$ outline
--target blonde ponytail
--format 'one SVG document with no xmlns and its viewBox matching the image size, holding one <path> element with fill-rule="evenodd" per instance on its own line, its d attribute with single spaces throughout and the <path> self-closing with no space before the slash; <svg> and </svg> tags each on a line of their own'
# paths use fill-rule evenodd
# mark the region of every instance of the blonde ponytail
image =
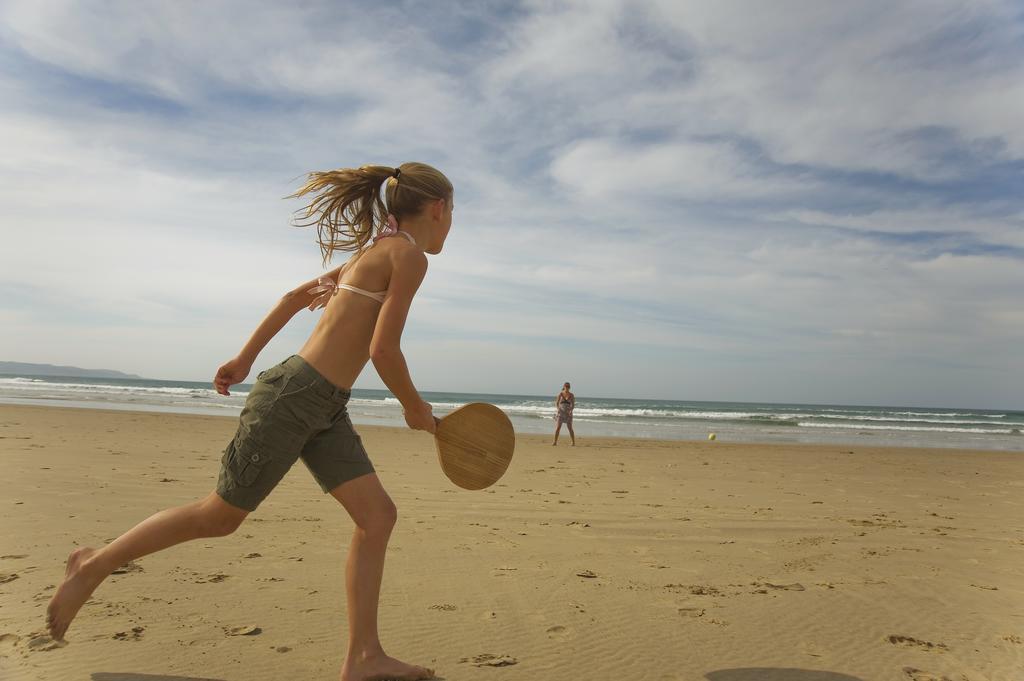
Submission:
<svg viewBox="0 0 1024 681">
<path fill-rule="evenodd" d="M 394 215 L 398 219 L 419 213 L 425 203 L 438 199 L 451 200 L 453 189 L 451 182 L 438 170 L 426 164 L 410 162 L 395 168 L 373 165 L 310 173 L 304 186 L 287 198 L 298 198 L 312 193 L 313 197 L 308 206 L 298 211 L 295 221 L 296 226 L 316 226 L 325 266 L 335 251 L 361 251 L 369 245 L 375 233 L 385 228 L 388 214 Z M 381 187 L 386 184 L 384 192 L 386 202 L 381 197 Z"/>
</svg>

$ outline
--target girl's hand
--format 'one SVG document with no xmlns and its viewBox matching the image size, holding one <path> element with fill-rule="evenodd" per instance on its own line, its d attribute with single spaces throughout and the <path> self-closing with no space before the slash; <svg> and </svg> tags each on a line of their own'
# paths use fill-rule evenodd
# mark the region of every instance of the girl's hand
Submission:
<svg viewBox="0 0 1024 681">
<path fill-rule="evenodd" d="M 222 365 L 218 370 L 213 382 L 213 384 L 218 393 L 224 395 L 230 395 L 228 388 L 232 385 L 242 382 L 248 375 L 251 369 L 251 364 L 243 361 L 236 357 Z"/>
<path fill-rule="evenodd" d="M 404 414 L 407 425 L 412 429 L 417 430 L 422 430 L 432 434 L 436 432 L 436 420 L 432 413 L 432 406 L 424 401 L 415 407 L 404 410 Z"/>
</svg>

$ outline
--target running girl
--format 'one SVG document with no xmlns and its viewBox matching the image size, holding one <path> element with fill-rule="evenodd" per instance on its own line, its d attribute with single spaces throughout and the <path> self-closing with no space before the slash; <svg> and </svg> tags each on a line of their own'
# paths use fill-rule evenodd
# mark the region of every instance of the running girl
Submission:
<svg viewBox="0 0 1024 681">
<path fill-rule="evenodd" d="M 93 592 L 116 568 L 130 561 L 192 539 L 227 536 L 261 503 L 300 457 L 324 491 L 338 500 L 356 523 L 345 570 L 350 647 L 341 671 L 341 681 L 433 678 L 433 671 L 387 656 L 378 637 L 377 610 L 387 544 L 396 519 L 396 506 L 383 488 L 346 412 L 351 387 L 369 360 L 402 406 L 408 427 L 434 433 L 435 421 L 431 406 L 421 398 L 412 381 L 399 344 L 410 306 L 427 270 L 426 255 L 441 253 L 452 222 L 453 186 L 441 172 L 423 163 L 405 163 L 398 167 L 373 166 L 314 173 L 294 196 L 312 196 L 300 224 L 316 227 L 325 265 L 335 251 L 354 251 L 347 263 L 286 293 L 263 320 L 238 355 L 220 367 L 213 382 L 218 392 L 227 396 L 229 387 L 246 379 L 259 352 L 302 308 L 325 309 L 308 340 L 296 354 L 260 374 L 241 413 L 238 430 L 224 451 L 216 489 L 200 500 L 156 513 L 104 547 L 75 549 L 68 558 L 65 578 L 47 608 L 47 626 L 54 639 L 62 640 L 75 615 Z"/>
</svg>

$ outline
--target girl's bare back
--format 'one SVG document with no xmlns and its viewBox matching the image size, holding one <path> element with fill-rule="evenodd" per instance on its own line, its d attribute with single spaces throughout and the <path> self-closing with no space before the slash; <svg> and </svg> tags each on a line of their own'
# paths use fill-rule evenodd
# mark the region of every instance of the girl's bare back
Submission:
<svg viewBox="0 0 1024 681">
<path fill-rule="evenodd" d="M 370 357 L 370 345 L 382 304 L 369 297 L 340 288 L 331 298 L 308 340 L 297 353 L 339 388 L 350 388 L 364 368 Z M 356 256 L 339 272 L 340 284 L 348 284 L 366 291 L 386 291 L 390 284 L 397 255 L 408 255 L 409 250 L 419 252 L 414 245 L 404 239 L 392 237 L 380 240 L 360 255 Z"/>
</svg>

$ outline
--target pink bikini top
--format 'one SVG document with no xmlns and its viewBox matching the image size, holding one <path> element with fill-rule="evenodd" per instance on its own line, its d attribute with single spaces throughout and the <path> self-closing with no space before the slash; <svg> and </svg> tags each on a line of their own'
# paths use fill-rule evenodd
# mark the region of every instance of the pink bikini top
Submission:
<svg viewBox="0 0 1024 681">
<path fill-rule="evenodd" d="M 308 290 L 307 293 L 316 296 L 308 309 L 315 310 L 326 306 L 330 299 L 342 289 L 371 298 L 379 303 L 383 303 L 386 296 L 387 290 L 375 292 L 368 291 L 348 284 L 340 283 L 329 277 L 324 276 L 318 278 L 318 285 Z M 399 230 L 388 233 L 382 234 L 378 239 L 390 236 L 400 235 L 415 245 L 416 241 L 409 233 Z M 341 274 L 339 271 L 339 279 Z"/>
</svg>

